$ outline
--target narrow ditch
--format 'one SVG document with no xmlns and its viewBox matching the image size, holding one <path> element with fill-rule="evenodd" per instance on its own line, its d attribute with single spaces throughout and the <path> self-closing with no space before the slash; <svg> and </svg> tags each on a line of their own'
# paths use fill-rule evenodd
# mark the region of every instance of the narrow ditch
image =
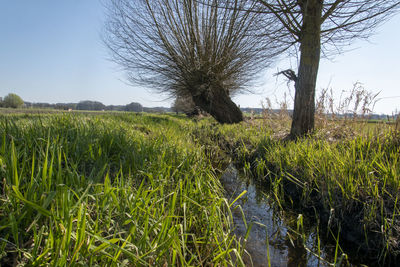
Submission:
<svg viewBox="0 0 400 267">
<path fill-rule="evenodd" d="M 232 202 L 244 191 L 248 191 L 233 206 L 232 213 L 235 226 L 235 234 L 244 243 L 247 254 L 243 257 L 247 266 L 332 266 L 334 262 L 340 266 L 354 266 L 347 262 L 344 258 L 339 255 L 335 255 L 335 246 L 331 245 L 323 245 L 319 237 L 316 224 L 313 225 L 301 216 L 288 212 L 280 211 L 263 187 L 251 179 L 241 176 L 238 170 L 231 163 L 222 175 L 220 179 L 226 193 L 226 197 Z M 248 228 L 251 224 L 251 228 L 246 241 L 245 239 Z"/>
</svg>

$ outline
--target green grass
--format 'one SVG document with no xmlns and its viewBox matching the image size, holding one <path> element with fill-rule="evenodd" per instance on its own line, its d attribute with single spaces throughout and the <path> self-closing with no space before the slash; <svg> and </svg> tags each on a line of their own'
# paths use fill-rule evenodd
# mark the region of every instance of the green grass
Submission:
<svg viewBox="0 0 400 267">
<path fill-rule="evenodd" d="M 241 263 L 242 248 L 231 233 L 233 227 L 228 203 L 223 196 L 221 187 L 203 147 L 193 142 L 191 133 L 195 127 L 194 123 L 176 116 L 129 114 L 96 115 L 68 114 L 34 115 L 17 114 L 0 116 L 0 265 L 22 264 L 36 266 L 50 265 L 57 266 L 136 265 L 140 266 L 167 265 L 195 266 L 211 264 L 218 265 L 236 265 Z"/>
<path fill-rule="evenodd" d="M 269 128 L 263 129 L 263 121 L 256 125 L 251 122 L 240 125 L 232 126 L 221 126 L 218 131 L 233 144 L 236 160 L 244 166 L 244 170 L 252 173 L 259 179 L 270 181 L 271 192 L 279 206 L 284 209 L 293 208 L 299 212 L 304 212 L 313 217 L 317 215 L 319 221 L 329 226 L 335 234 L 340 228 L 343 235 L 347 238 L 353 239 L 355 250 L 359 246 L 373 253 L 384 260 L 387 255 L 395 256 L 400 250 L 400 206 L 399 202 L 400 192 L 400 139 L 394 128 L 383 124 L 359 124 L 354 128 L 334 122 L 322 129 L 318 129 L 314 135 L 295 141 L 285 141 L 280 138 L 276 138 L 276 130 Z"/>
<path fill-rule="evenodd" d="M 212 147 L 216 144 L 239 163 L 247 175 L 253 175 L 257 178 L 269 182 L 271 191 L 270 195 L 275 199 L 276 206 L 282 209 L 288 209 L 316 218 L 321 224 L 318 228 L 332 233 L 333 239 L 337 239 L 339 229 L 341 244 L 352 244 L 352 249 L 361 249 L 372 254 L 372 257 L 380 257 L 381 263 L 385 261 L 387 256 L 394 257 L 400 250 L 400 137 L 390 125 L 381 124 L 338 122 L 325 120 L 322 128 L 317 129 L 314 135 L 295 141 L 287 141 L 282 138 L 288 133 L 287 122 L 268 119 L 262 120 L 258 119 L 235 125 L 213 125 L 205 124 L 198 128 L 195 134 L 208 150 L 213 151 Z"/>
<path fill-rule="evenodd" d="M 370 249 L 382 258 L 400 251 L 400 207 L 399 202 L 400 176 L 400 138 L 391 127 L 375 124 L 359 124 L 355 127 L 338 122 L 322 122 L 323 127 L 312 136 L 294 141 L 283 141 L 289 122 L 271 119 L 250 120 L 236 125 L 219 125 L 207 117 L 195 122 L 176 115 L 157 115 L 126 113 L 67 113 L 63 114 L 9 114 L 0 116 L 0 265 L 74 265 L 78 266 L 159 265 L 180 265 L 189 266 L 212 265 L 242 265 L 243 248 L 231 231 L 234 227 L 229 204 L 225 197 L 214 167 L 221 168 L 232 158 L 243 167 L 244 173 L 270 182 L 271 195 L 280 209 L 290 209 L 301 214 L 319 217 L 321 233 L 328 224 L 336 242 L 335 262 L 341 257 L 338 250 L 350 235 L 362 246 Z M 320 248 L 318 236 L 318 256 Z"/>
</svg>

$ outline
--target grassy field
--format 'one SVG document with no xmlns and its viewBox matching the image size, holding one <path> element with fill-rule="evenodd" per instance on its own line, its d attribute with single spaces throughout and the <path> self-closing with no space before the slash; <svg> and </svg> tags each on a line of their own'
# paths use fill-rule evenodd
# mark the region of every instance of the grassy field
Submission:
<svg viewBox="0 0 400 267">
<path fill-rule="evenodd" d="M 0 265 L 64 266 L 72 264 L 76 266 L 135 265 L 143 266 L 164 265 L 198 266 L 203 265 L 240 265 L 243 249 L 231 233 L 232 227 L 229 204 L 223 196 L 221 186 L 202 147 L 192 141 L 191 133 L 195 123 L 188 120 L 172 116 L 132 114 L 89 115 L 77 114 L 43 114 L 39 115 L 16 114 L 0 116 Z"/>
<path fill-rule="evenodd" d="M 376 260 L 383 264 L 395 265 L 400 248 L 400 207 L 399 200 L 400 178 L 400 137 L 391 125 L 383 124 L 363 124 L 346 121 L 334 122 L 321 119 L 317 121 L 317 132 L 311 136 L 295 141 L 284 140 L 291 122 L 284 116 L 252 120 L 234 125 L 220 125 L 207 118 L 192 121 L 180 116 L 125 113 L 63 114 L 4 114 L 0 118 L 0 265 L 101 265 L 174 265 L 189 266 L 212 265 L 241 265 L 244 249 L 232 232 L 234 228 L 230 208 L 232 204 L 225 197 L 217 175 L 231 157 L 244 174 L 266 182 L 278 209 L 288 209 L 314 219 L 322 230 L 336 237 L 338 250 L 345 252 L 347 247 L 366 256 L 364 262 Z"/>
</svg>

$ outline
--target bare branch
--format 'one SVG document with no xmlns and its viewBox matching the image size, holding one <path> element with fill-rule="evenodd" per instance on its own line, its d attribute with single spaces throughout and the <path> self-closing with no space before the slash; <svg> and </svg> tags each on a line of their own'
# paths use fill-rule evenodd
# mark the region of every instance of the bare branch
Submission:
<svg viewBox="0 0 400 267">
<path fill-rule="evenodd" d="M 275 74 L 274 75 L 274 76 L 283 75 L 290 81 L 296 82 L 297 80 L 297 76 L 295 72 L 291 69 L 288 69 L 281 71 Z"/>
<path fill-rule="evenodd" d="M 107 32 L 106 45 L 110 48 L 113 58 L 128 74 L 129 79 L 132 83 L 144 85 L 156 90 L 167 93 L 173 97 L 192 98 L 196 105 L 208 112 L 219 120 L 225 122 L 224 111 L 217 115 L 217 107 L 223 110 L 224 106 L 229 106 L 234 109 L 234 103 L 230 100 L 229 96 L 246 89 L 251 83 L 269 64 L 278 49 L 269 51 L 265 48 L 271 43 L 261 35 L 257 36 L 260 18 L 257 13 L 243 10 L 249 7 L 253 10 L 255 3 L 249 4 L 247 0 L 233 0 L 229 2 L 222 0 L 208 0 L 205 4 L 195 0 L 111 0 Z M 234 121 L 231 117 L 226 122 Z"/>
</svg>

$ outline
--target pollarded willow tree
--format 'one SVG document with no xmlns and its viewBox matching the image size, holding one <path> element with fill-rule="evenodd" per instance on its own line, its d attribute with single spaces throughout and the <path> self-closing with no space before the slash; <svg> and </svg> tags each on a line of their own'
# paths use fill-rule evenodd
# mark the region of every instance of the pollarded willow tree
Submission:
<svg viewBox="0 0 400 267">
<path fill-rule="evenodd" d="M 295 82 L 295 94 L 293 118 L 290 136 L 297 137 L 309 133 L 314 129 L 315 95 L 316 82 L 321 54 L 324 55 L 341 52 L 344 45 L 348 45 L 357 38 L 367 38 L 373 33 L 373 29 L 385 21 L 398 11 L 400 4 L 400 0 L 249 0 L 250 5 L 257 3 L 257 8 L 262 8 L 266 19 L 263 27 L 266 38 L 272 40 L 288 51 L 299 53 L 299 62 L 297 74 L 290 70 L 282 73 Z M 275 23 L 270 23 L 273 18 Z M 257 9 L 255 13 L 259 13 L 259 9 Z"/>
<path fill-rule="evenodd" d="M 244 120 L 241 111 L 230 98 L 233 94 L 245 89 L 249 84 L 267 65 L 274 53 L 272 47 L 268 50 L 264 49 L 269 45 L 267 39 L 254 34 L 260 18 L 256 12 L 242 12 L 248 2 L 244 0 L 233 0 L 233 4 L 223 0 L 210 0 L 205 3 L 195 0 L 112 0 L 109 9 L 109 21 L 106 27 L 107 34 L 105 40 L 106 44 L 112 52 L 113 58 L 128 74 L 129 80 L 135 84 L 141 84 L 168 93 L 174 97 L 191 98 L 196 105 L 213 116 L 216 120 L 222 123 L 235 123 Z M 266 55 L 265 51 L 272 51 Z"/>
</svg>

